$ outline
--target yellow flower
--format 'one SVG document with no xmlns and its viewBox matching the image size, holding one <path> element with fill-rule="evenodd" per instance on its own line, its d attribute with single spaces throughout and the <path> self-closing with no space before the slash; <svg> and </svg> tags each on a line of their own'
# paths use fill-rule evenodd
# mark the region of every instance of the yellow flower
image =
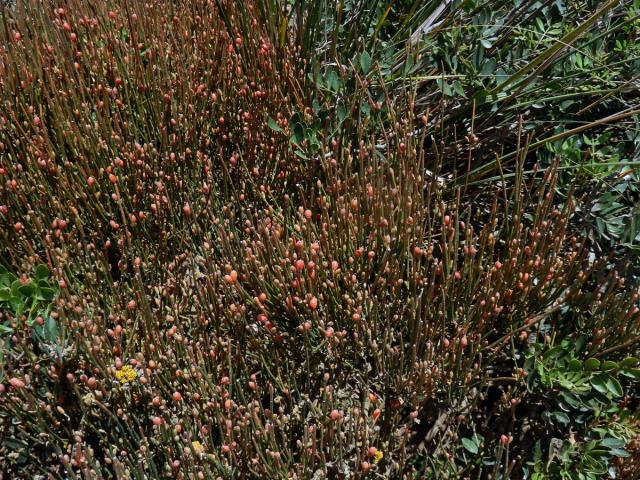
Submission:
<svg viewBox="0 0 640 480">
<path fill-rule="evenodd" d="M 124 365 L 120 370 L 116 371 L 115 376 L 120 383 L 125 384 L 132 382 L 137 379 L 138 375 L 137 371 L 129 365 Z"/>
<path fill-rule="evenodd" d="M 194 450 L 196 454 L 200 454 L 204 452 L 204 448 L 202 445 L 199 441 L 193 441 L 192 444 L 193 450 Z"/>
<path fill-rule="evenodd" d="M 196 440 L 197 441 L 192 441 L 192 448 L 194 453 L 202 458 L 206 459 L 210 461 L 215 461 L 216 459 L 215 455 L 209 453 L 205 455 L 205 449 L 203 445 L 198 441 Z"/>
<path fill-rule="evenodd" d="M 374 456 L 374 463 L 378 463 L 383 457 L 384 455 L 382 451 L 381 450 L 377 450 Z"/>
</svg>

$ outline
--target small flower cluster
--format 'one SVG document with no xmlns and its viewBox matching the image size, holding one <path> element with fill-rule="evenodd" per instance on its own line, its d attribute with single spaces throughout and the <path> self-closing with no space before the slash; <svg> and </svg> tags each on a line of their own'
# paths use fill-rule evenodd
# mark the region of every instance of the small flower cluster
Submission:
<svg viewBox="0 0 640 480">
<path fill-rule="evenodd" d="M 134 382 L 138 377 L 138 372 L 132 366 L 128 365 L 124 365 L 124 366 L 115 372 L 115 378 L 122 384 L 126 384 Z"/>
<path fill-rule="evenodd" d="M 381 95 L 369 106 L 370 84 L 333 106 L 317 104 L 304 88 L 307 64 L 285 38 L 274 46 L 269 35 L 283 27 L 266 22 L 256 1 L 181 0 L 70 2 L 44 9 L 40 0 L 24 0 L 25 19 L 7 17 L 0 38 L 0 198 L 0 244 L 4 262 L 21 274 L 46 261 L 61 288 L 50 310 L 58 331 L 41 332 L 20 317 L 0 312 L 0 324 L 7 329 L 0 387 L 0 433 L 22 449 L 0 458 L 4 470 L 21 476 L 25 457 L 54 476 L 98 478 L 461 478 L 474 467 L 461 452 L 460 440 L 478 432 L 497 441 L 508 459 L 523 465 L 538 432 L 531 424 L 545 416 L 544 406 L 528 392 L 524 359 L 532 342 L 551 348 L 558 337 L 579 338 L 586 356 L 607 360 L 634 351 L 640 331 L 639 295 L 605 260 L 590 262 L 588 241 L 574 227 L 571 215 L 580 200 L 556 195 L 556 165 L 525 180 L 518 170 L 506 190 L 462 190 L 445 181 L 460 171 L 443 171 L 443 152 L 426 114 L 416 125 L 410 94 Z M 346 104 L 356 118 L 360 101 L 384 115 L 383 128 L 372 117 L 335 121 Z M 538 431 L 555 432 L 562 427 L 546 423 Z M 322 108 L 331 114 L 314 118 Z"/>
</svg>

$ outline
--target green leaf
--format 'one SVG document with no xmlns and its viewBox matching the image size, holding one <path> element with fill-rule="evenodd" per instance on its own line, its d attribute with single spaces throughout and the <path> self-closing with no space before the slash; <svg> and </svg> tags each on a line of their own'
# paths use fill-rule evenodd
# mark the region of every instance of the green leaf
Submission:
<svg viewBox="0 0 640 480">
<path fill-rule="evenodd" d="M 435 80 L 437 84 L 440 91 L 441 89 L 445 96 L 452 96 L 452 91 L 451 87 L 448 82 L 444 81 L 440 78 L 439 78 Z"/>
<path fill-rule="evenodd" d="M 38 280 L 48 279 L 50 272 L 48 268 L 45 264 L 40 264 L 36 267 L 35 272 L 35 278 Z"/>
<path fill-rule="evenodd" d="M 360 110 L 360 112 L 366 117 L 368 117 L 369 116 L 371 112 L 371 108 L 369 104 L 370 103 L 365 102 L 361 105 Z"/>
<path fill-rule="evenodd" d="M 559 411 L 553 411 L 551 415 L 558 423 L 565 424 L 565 425 L 570 423 L 570 419 L 568 415 L 566 413 Z"/>
<path fill-rule="evenodd" d="M 623 458 L 630 457 L 630 453 L 625 450 L 618 448 L 611 448 L 609 451 L 610 454 L 614 456 Z"/>
<path fill-rule="evenodd" d="M 565 403 L 572 408 L 576 409 L 580 408 L 581 404 L 579 399 L 572 393 L 567 391 L 563 391 L 562 393 L 561 391 L 561 396 Z"/>
<path fill-rule="evenodd" d="M 622 368 L 635 367 L 638 363 L 638 359 L 634 357 L 627 357 L 619 363 Z"/>
<path fill-rule="evenodd" d="M 623 395 L 623 390 L 621 385 L 617 379 L 609 375 L 606 384 L 608 391 L 612 393 L 614 396 L 618 397 Z"/>
<path fill-rule="evenodd" d="M 489 58 L 484 62 L 482 66 L 481 75 L 486 76 L 492 75 L 495 71 L 496 67 L 496 63 L 495 59 L 491 58 Z"/>
<path fill-rule="evenodd" d="M 304 127 L 299 121 L 294 121 L 289 123 L 292 125 L 292 134 L 290 139 L 290 143 L 297 145 L 301 144 L 305 138 L 305 132 Z"/>
<path fill-rule="evenodd" d="M 600 361 L 598 359 L 594 358 L 588 358 L 584 363 L 584 369 L 588 371 L 593 371 L 599 369 L 600 365 Z"/>
<path fill-rule="evenodd" d="M 362 52 L 360 55 L 360 66 L 363 72 L 364 73 L 368 73 L 371 67 L 371 64 L 372 60 L 370 54 L 367 52 Z"/>
<path fill-rule="evenodd" d="M 607 381 L 609 375 L 605 374 L 595 374 L 591 379 L 591 383 L 594 388 L 599 392 L 604 394 L 608 392 Z"/>
<path fill-rule="evenodd" d="M 343 122 L 346 117 L 347 113 L 346 107 L 341 103 L 340 103 L 337 108 L 337 111 L 338 119 L 340 123 Z"/>
<path fill-rule="evenodd" d="M 608 437 L 603 439 L 600 443 L 601 445 L 606 447 L 609 448 L 622 448 L 624 447 L 626 442 L 624 440 L 612 437 Z"/>
<path fill-rule="evenodd" d="M 19 287 L 19 292 L 26 297 L 31 297 L 35 294 L 36 290 L 36 285 L 32 282 L 28 283 Z"/>
<path fill-rule="evenodd" d="M 18 297 L 20 294 L 19 290 L 22 285 L 22 283 L 18 280 L 16 280 L 12 282 L 11 287 L 11 293 L 13 297 Z"/>
<path fill-rule="evenodd" d="M 9 288 L 3 287 L 5 288 L 0 288 L 0 301 L 6 301 L 10 300 L 12 296 L 11 294 L 11 290 Z"/>
<path fill-rule="evenodd" d="M 412 72 L 415 65 L 414 59 L 411 55 L 407 57 L 405 62 L 403 66 L 403 73 L 404 75 L 408 75 Z"/>
<path fill-rule="evenodd" d="M 583 369 L 583 365 L 581 361 L 577 359 L 572 359 L 568 364 L 568 369 L 572 371 L 580 371 Z"/>
<path fill-rule="evenodd" d="M 640 369 L 634 368 L 624 368 L 620 370 L 620 374 L 626 377 L 630 378 L 634 380 L 640 380 Z"/>
<path fill-rule="evenodd" d="M 459 80 L 455 80 L 453 83 L 453 88 L 456 93 L 461 96 L 465 98 L 466 98 L 466 96 L 463 88 L 462 85 Z"/>
<path fill-rule="evenodd" d="M 7 437 L 2 441 L 5 446 L 12 450 L 17 450 L 25 448 L 29 445 L 25 442 L 16 438 L 8 437 Z"/>
<path fill-rule="evenodd" d="M 331 69 L 327 74 L 327 85 L 331 91 L 336 92 L 339 90 L 340 86 L 340 80 L 335 70 Z"/>
<path fill-rule="evenodd" d="M 39 290 L 42 300 L 49 301 L 50 301 L 54 298 L 55 294 L 55 290 L 53 288 L 45 287 L 41 287 Z"/>
<path fill-rule="evenodd" d="M 49 316 L 45 321 L 44 325 L 43 334 L 44 339 L 50 342 L 52 342 L 57 339 L 58 335 L 58 328 L 56 323 L 54 319 Z"/>
<path fill-rule="evenodd" d="M 283 130 L 276 122 L 273 118 L 269 117 L 267 117 L 267 123 L 270 128 L 274 131 L 275 131 L 282 134 Z"/>
<path fill-rule="evenodd" d="M 602 368 L 604 371 L 608 371 L 613 370 L 618 368 L 618 364 L 616 362 L 610 361 L 605 361 L 603 364 Z"/>
<path fill-rule="evenodd" d="M 13 282 L 17 280 L 17 277 L 13 273 L 5 271 L 5 273 L 0 274 L 0 284 L 9 287 Z"/>
<path fill-rule="evenodd" d="M 477 454 L 479 450 L 478 447 L 477 443 L 473 440 L 469 438 L 462 438 L 461 441 L 464 448 L 466 450 L 473 454 Z"/>
<path fill-rule="evenodd" d="M 16 316 L 17 317 L 19 317 L 22 313 L 24 309 L 24 301 L 22 297 L 16 296 L 12 296 L 12 297 L 9 302 L 10 305 Z"/>
</svg>

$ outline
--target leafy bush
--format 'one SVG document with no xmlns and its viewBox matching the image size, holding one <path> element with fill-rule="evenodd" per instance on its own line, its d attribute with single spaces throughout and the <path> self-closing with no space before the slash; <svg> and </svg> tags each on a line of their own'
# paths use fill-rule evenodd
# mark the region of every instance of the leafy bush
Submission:
<svg viewBox="0 0 640 480">
<path fill-rule="evenodd" d="M 80 2 L 26 0 L 3 12 L 0 39 L 0 253 L 0 312 L 3 357 L 0 390 L 1 467 L 9 477 L 100 478 L 562 478 L 635 478 L 639 471 L 638 367 L 640 315 L 635 236 L 607 217 L 615 208 L 634 209 L 633 173 L 624 169 L 623 185 L 592 200 L 584 197 L 591 186 L 633 163 L 627 153 L 638 137 L 622 136 L 635 114 L 632 46 L 638 6 L 629 2 L 453 2 L 311 2 L 179 0 Z M 581 161 L 585 144 L 592 150 L 592 163 Z M 599 115 L 584 123 L 584 108 Z M 604 221 L 612 228 L 593 230 Z"/>
<path fill-rule="evenodd" d="M 538 478 L 544 478 L 544 473 L 562 477 L 570 476 L 572 472 L 578 471 L 587 478 L 605 475 L 611 462 L 615 457 L 622 458 L 631 456 L 623 447 L 635 437 L 636 421 L 625 407 L 619 405 L 617 401 L 625 392 L 620 381 L 625 380 L 632 392 L 640 378 L 640 370 L 636 368 L 638 360 L 629 356 L 620 363 L 609 360 L 602 362 L 593 356 L 583 361 L 575 357 L 584 346 L 585 337 L 579 338 L 574 342 L 564 341 L 559 345 L 542 352 L 541 345 L 536 345 L 526 354 L 527 390 L 537 397 L 537 402 L 541 409 L 540 416 L 549 425 L 570 425 L 570 431 L 576 433 L 568 439 L 552 439 L 546 467 L 541 461 L 534 464 Z M 537 439 L 534 458 L 541 456 L 541 441 Z"/>
</svg>

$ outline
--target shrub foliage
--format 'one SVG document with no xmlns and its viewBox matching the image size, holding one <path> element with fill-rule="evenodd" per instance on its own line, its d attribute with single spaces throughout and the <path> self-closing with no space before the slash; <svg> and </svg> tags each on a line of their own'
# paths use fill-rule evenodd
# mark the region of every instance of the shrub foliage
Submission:
<svg viewBox="0 0 640 480">
<path fill-rule="evenodd" d="M 606 229 L 591 228 L 616 219 L 585 196 L 594 182 L 620 182 L 612 194 L 626 195 L 615 211 L 625 219 L 634 218 L 635 187 L 631 184 L 637 110 L 633 72 L 638 5 L 631 2 L 450 2 L 159 0 L 60 1 L 25 0 L 0 14 L 0 469 L 11 478 L 416 478 L 636 478 L 640 473 L 640 427 L 638 413 L 640 319 L 635 230 L 613 247 Z"/>
</svg>

